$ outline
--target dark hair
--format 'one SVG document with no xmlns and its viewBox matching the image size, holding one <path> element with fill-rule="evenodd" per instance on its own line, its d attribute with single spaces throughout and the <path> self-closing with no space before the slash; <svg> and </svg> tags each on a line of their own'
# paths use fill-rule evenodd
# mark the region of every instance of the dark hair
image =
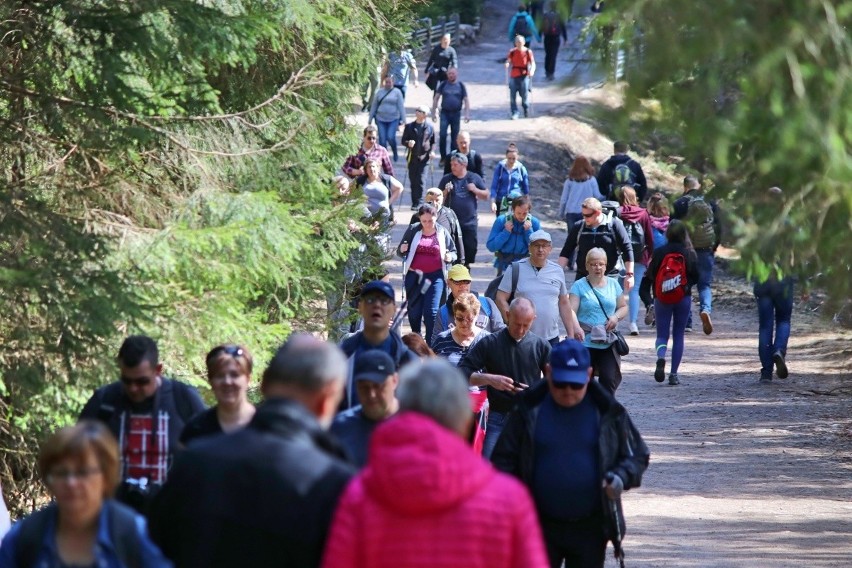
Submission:
<svg viewBox="0 0 852 568">
<path fill-rule="evenodd" d="M 378 132 L 378 129 L 376 125 L 371 124 L 366 126 L 363 130 L 363 135 L 365 135 L 369 132 Z"/>
<path fill-rule="evenodd" d="M 436 357 L 436 353 L 430 348 L 424 338 L 418 333 L 411 332 L 402 336 L 401 338 L 404 344 L 412 351 L 419 356 L 425 358 L 429 358 Z"/>
<path fill-rule="evenodd" d="M 583 181 L 587 180 L 595 175 L 595 171 L 588 158 L 582 155 L 576 156 L 568 174 L 568 178 L 575 181 Z"/>
<path fill-rule="evenodd" d="M 209 378 L 218 373 L 226 363 L 232 360 L 235 362 L 242 373 L 250 377 L 252 373 L 253 365 L 253 359 L 251 355 L 244 346 L 232 344 L 223 344 L 213 348 L 206 356 L 205 361 Z"/>
<path fill-rule="evenodd" d="M 614 142 L 614 152 L 617 153 L 625 153 L 628 151 L 629 147 L 627 143 L 619 140 Z"/>
<path fill-rule="evenodd" d="M 263 374 L 262 380 L 264 385 L 274 384 L 290 386 L 307 393 L 316 393 L 327 385 L 336 381 L 344 381 L 347 373 L 347 360 L 343 353 L 336 345 L 322 341 L 307 334 L 298 334 L 294 333 L 276 352 Z"/>
<path fill-rule="evenodd" d="M 647 210 L 649 214 L 655 217 L 665 217 L 669 216 L 669 206 L 667 198 L 660 192 L 655 192 L 650 197 L 647 204 Z"/>
<path fill-rule="evenodd" d="M 436 216 L 438 212 L 436 207 L 429 203 L 425 203 L 420 205 L 417 211 L 418 220 L 421 215 L 426 214 L 431 214 L 432 216 Z"/>
<path fill-rule="evenodd" d="M 523 206 L 529 204 L 531 207 L 531 198 L 527 195 L 520 195 L 514 199 L 511 203 L 511 209 L 513 210 L 517 207 Z"/>
<path fill-rule="evenodd" d="M 47 479 L 56 464 L 68 458 L 84 459 L 88 452 L 92 452 L 97 459 L 104 482 L 102 498 L 111 497 L 120 480 L 120 466 L 118 445 L 113 435 L 103 423 L 92 420 L 82 420 L 75 425 L 62 428 L 57 431 L 43 443 L 40 449 L 38 460 L 38 468 L 40 477 L 47 485 Z"/>
<path fill-rule="evenodd" d="M 467 166 L 469 161 L 466 155 L 456 151 L 451 156 L 451 161 L 455 161 L 463 165 Z"/>
<path fill-rule="evenodd" d="M 526 11 L 527 10 L 527 6 L 524 4 L 519 4 L 518 8 L 518 12 Z"/>
<path fill-rule="evenodd" d="M 692 250 L 693 247 L 689 236 L 686 224 L 679 220 L 671 220 L 665 233 L 667 241 L 671 243 L 679 243 L 684 245 L 688 250 Z"/>
<path fill-rule="evenodd" d="M 152 338 L 144 335 L 134 335 L 126 338 L 118 351 L 117 358 L 124 367 L 131 368 L 137 367 L 144 361 L 150 362 L 152 366 L 156 366 L 159 362 L 159 356 L 157 344 Z"/>
</svg>

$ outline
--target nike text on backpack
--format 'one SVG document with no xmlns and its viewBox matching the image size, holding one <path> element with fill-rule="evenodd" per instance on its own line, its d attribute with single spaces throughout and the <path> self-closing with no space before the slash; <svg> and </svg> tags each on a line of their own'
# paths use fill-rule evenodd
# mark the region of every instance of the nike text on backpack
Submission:
<svg viewBox="0 0 852 568">
<path fill-rule="evenodd" d="M 513 30 L 513 36 L 521 35 L 525 38 L 531 35 L 526 15 L 516 17 L 516 18 Z"/>
<path fill-rule="evenodd" d="M 716 237 L 714 225 L 714 215 L 711 205 L 705 200 L 703 196 L 695 196 L 690 199 L 685 219 L 694 249 L 705 249 L 712 248 L 715 244 Z"/>
<path fill-rule="evenodd" d="M 675 304 L 681 301 L 686 295 L 687 278 L 686 269 L 686 261 L 683 254 L 675 252 L 670 252 L 663 257 L 656 275 L 654 286 L 654 295 L 656 299 L 665 304 Z"/>
</svg>

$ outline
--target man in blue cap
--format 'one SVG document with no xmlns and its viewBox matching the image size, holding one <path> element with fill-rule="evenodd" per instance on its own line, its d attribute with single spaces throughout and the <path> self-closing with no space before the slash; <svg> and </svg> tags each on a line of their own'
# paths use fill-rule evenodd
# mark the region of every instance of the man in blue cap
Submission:
<svg viewBox="0 0 852 568">
<path fill-rule="evenodd" d="M 549 364 L 545 366 L 545 380 L 525 392 L 510 417 L 492 455 L 492 461 L 497 469 L 515 475 L 529 487 L 537 507 L 551 567 L 559 567 L 565 559 L 568 566 L 603 567 L 607 542 L 611 540 L 618 546 L 623 532 L 620 496 L 623 490 L 638 486 L 649 461 L 649 451 L 624 407 L 596 382 L 591 380 L 590 354 L 580 341 L 566 339 L 553 347 Z"/>
<path fill-rule="evenodd" d="M 349 359 L 350 365 L 343 398 L 339 410 L 345 410 L 358 405 L 360 401 L 353 376 L 353 371 L 361 354 L 374 349 L 382 351 L 389 355 L 395 366 L 394 372 L 407 363 L 418 360 L 417 355 L 408 349 L 399 336 L 389 328 L 396 309 L 394 288 L 388 283 L 380 279 L 368 283 L 362 288 L 358 303 L 358 311 L 363 321 L 363 329 L 342 341 L 340 347 Z"/>
<path fill-rule="evenodd" d="M 353 462 L 359 467 L 366 466 L 369 441 L 373 431 L 379 423 L 394 415 L 399 410 L 399 403 L 395 395 L 399 380 L 394 363 L 389 354 L 376 349 L 363 352 L 355 363 L 353 377 L 357 394 L 361 404 L 337 415 L 331 427 L 331 432 L 336 435 L 347 451 Z"/>
</svg>

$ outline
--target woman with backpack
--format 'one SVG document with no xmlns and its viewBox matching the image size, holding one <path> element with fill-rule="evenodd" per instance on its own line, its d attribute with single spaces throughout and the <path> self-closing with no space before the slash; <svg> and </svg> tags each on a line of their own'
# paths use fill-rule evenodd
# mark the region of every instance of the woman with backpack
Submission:
<svg viewBox="0 0 852 568">
<path fill-rule="evenodd" d="M 651 290 L 653 290 L 657 332 L 655 344 L 657 360 L 654 377 L 657 382 L 663 382 L 665 378 L 666 352 L 670 333 L 672 341 L 671 365 L 669 379 L 669 385 L 679 385 L 678 370 L 684 351 L 684 336 L 691 305 L 691 289 L 698 281 L 697 257 L 690 241 L 686 225 L 682 221 L 673 220 L 668 226 L 666 233 L 667 244 L 655 249 L 640 287 L 640 295 L 647 305 L 651 302 Z"/>
<path fill-rule="evenodd" d="M 633 249 L 635 282 L 641 282 L 654 250 L 653 231 L 649 213 L 639 205 L 635 190 L 631 187 L 624 187 L 619 193 L 620 210 L 619 215 L 629 235 Z M 639 332 L 637 323 L 640 304 L 639 291 L 637 286 L 633 286 L 629 293 L 629 330 L 631 335 L 638 336 Z"/>
<path fill-rule="evenodd" d="M 509 143 L 505 154 L 506 158 L 498 162 L 495 168 L 490 189 L 491 211 L 499 216 L 507 211 L 511 202 L 510 194 L 523 195 L 528 195 L 530 191 L 528 171 L 518 159 L 518 149 L 514 143 Z"/>
<path fill-rule="evenodd" d="M 670 222 L 669 205 L 668 201 L 664 194 L 660 192 L 656 192 L 652 194 L 647 203 L 647 209 L 651 222 L 655 250 L 661 247 L 667 243 L 665 235 L 668 226 Z M 645 304 L 646 311 L 644 321 L 647 326 L 651 326 L 655 324 L 655 319 L 653 303 L 649 302 Z"/>
<path fill-rule="evenodd" d="M 532 233 L 540 229 L 540 221 L 530 214 L 531 204 L 530 196 L 522 195 L 515 198 L 512 202 L 511 211 L 498 216 L 493 225 L 486 244 L 488 250 L 495 254 L 494 265 L 499 276 L 515 261 L 520 260 L 529 256 L 529 238 Z"/>
<path fill-rule="evenodd" d="M 83 420 L 75 425 L 60 429 L 41 446 L 38 462 L 39 475 L 54 498 L 53 502 L 14 525 L 4 538 L 0 550 L 0 566 L 7 568 L 94 566 L 106 568 L 167 568 L 172 566 L 148 537 L 145 520 L 131 509 L 114 501 L 112 497 L 120 479 L 119 445 L 104 424 L 91 420 Z"/>
</svg>

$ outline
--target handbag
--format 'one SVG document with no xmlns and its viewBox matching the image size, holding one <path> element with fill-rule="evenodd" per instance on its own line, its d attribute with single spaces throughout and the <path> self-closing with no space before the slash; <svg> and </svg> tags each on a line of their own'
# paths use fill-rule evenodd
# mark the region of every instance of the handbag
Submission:
<svg viewBox="0 0 852 568">
<path fill-rule="evenodd" d="M 620 356 L 625 356 L 629 354 L 629 345 L 621 332 L 614 328 L 610 333 L 614 339 L 612 346 L 616 353 Z M 590 282 L 586 279 L 589 286 L 596 298 L 602 311 L 608 320 L 609 316 L 604 308 L 599 296 L 592 286 Z"/>
</svg>

